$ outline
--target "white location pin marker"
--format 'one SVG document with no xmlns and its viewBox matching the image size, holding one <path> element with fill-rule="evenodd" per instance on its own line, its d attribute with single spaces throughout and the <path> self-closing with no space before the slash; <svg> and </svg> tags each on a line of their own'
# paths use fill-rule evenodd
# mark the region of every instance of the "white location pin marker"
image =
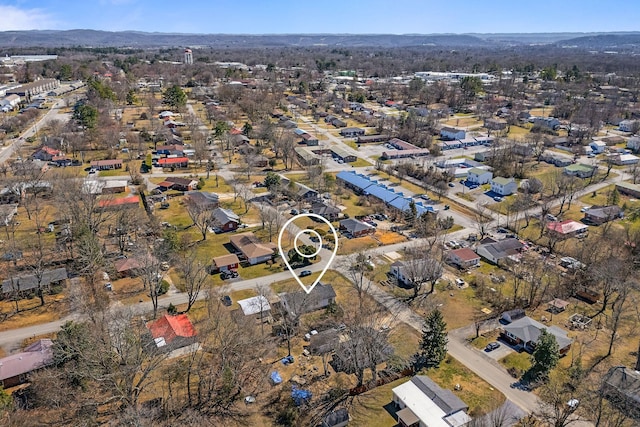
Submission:
<svg viewBox="0 0 640 427">
<path fill-rule="evenodd" d="M 278 248 L 281 256 L 285 264 L 298 283 L 308 295 L 311 291 L 317 285 L 335 258 L 338 248 L 338 236 L 336 230 L 328 220 L 317 214 L 308 213 L 297 215 L 288 220 L 280 230 L 278 238 Z M 308 287 L 304 285 L 289 263 L 287 255 L 283 249 L 282 243 L 282 239 L 284 232 L 291 223 L 296 220 L 305 217 L 314 218 L 319 220 L 328 225 L 330 230 L 333 234 L 334 242 L 335 242 L 333 252 L 330 258 L 322 271 L 316 280 Z M 322 238 L 318 232 L 314 230 L 301 230 L 295 234 L 293 242 L 294 248 L 298 254 L 304 258 L 311 258 L 317 255 L 322 248 L 323 244 Z M 298 248 L 298 239 L 305 232 L 315 235 L 319 239 L 317 251 L 310 255 L 301 253 Z"/>
</svg>

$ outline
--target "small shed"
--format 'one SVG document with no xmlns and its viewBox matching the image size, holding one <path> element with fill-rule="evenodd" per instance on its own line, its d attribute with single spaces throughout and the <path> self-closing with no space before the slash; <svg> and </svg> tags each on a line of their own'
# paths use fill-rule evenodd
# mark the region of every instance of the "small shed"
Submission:
<svg viewBox="0 0 640 427">
<path fill-rule="evenodd" d="M 277 371 L 273 371 L 270 376 L 270 380 L 273 385 L 276 385 L 282 383 L 282 379 L 280 375 Z"/>
</svg>

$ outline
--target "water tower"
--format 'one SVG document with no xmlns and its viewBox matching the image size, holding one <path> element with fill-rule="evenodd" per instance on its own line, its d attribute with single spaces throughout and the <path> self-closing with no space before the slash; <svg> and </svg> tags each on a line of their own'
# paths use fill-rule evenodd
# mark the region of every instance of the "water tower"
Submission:
<svg viewBox="0 0 640 427">
<path fill-rule="evenodd" d="M 184 50 L 184 64 L 193 64 L 193 59 L 192 50 L 188 48 Z"/>
</svg>

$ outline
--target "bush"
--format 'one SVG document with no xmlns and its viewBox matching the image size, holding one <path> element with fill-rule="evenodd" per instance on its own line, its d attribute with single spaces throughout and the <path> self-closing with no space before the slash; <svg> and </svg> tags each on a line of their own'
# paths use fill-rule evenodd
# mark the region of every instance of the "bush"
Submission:
<svg viewBox="0 0 640 427">
<path fill-rule="evenodd" d="M 204 178 L 200 177 L 198 180 L 197 189 L 200 190 L 205 186 L 205 183 Z"/>
<path fill-rule="evenodd" d="M 159 295 L 163 295 L 167 293 L 170 287 L 170 283 L 165 280 L 161 280 L 163 281 L 160 283 Z"/>
<path fill-rule="evenodd" d="M 167 312 L 172 315 L 176 314 L 177 313 L 177 309 L 171 302 L 167 309 Z"/>
</svg>

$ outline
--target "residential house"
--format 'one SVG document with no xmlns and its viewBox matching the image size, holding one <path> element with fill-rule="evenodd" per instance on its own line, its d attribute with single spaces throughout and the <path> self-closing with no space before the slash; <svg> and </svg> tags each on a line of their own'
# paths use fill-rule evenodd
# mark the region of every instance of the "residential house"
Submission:
<svg viewBox="0 0 640 427">
<path fill-rule="evenodd" d="M 637 164 L 640 158 L 632 154 L 628 154 L 618 153 L 619 154 L 614 154 L 609 157 L 609 159 L 613 164 L 618 165 L 626 165 Z"/>
<path fill-rule="evenodd" d="M 215 193 L 199 191 L 187 191 L 185 194 L 186 201 L 193 204 L 198 206 L 204 209 L 214 209 L 218 207 L 219 203 L 219 196 Z"/>
<path fill-rule="evenodd" d="M 57 268 L 50 270 L 45 270 L 39 278 L 35 275 L 31 274 L 13 277 L 10 277 L 2 282 L 2 294 L 6 296 L 11 294 L 18 295 L 27 294 L 36 291 L 39 283 L 42 289 L 47 290 L 52 286 L 59 285 L 64 285 L 68 277 L 67 272 L 65 268 Z"/>
<path fill-rule="evenodd" d="M 613 206 L 592 207 L 586 210 L 584 217 L 585 222 L 594 223 L 592 224 L 599 225 L 623 217 L 623 212 L 621 208 L 616 205 L 611 205 Z"/>
<path fill-rule="evenodd" d="M 237 271 L 239 264 L 239 260 L 236 254 L 221 255 L 223 256 L 214 257 L 212 263 L 212 272 L 222 272 Z"/>
<path fill-rule="evenodd" d="M 513 345 L 520 346 L 525 350 L 529 352 L 533 352 L 543 330 L 554 335 L 558 344 L 561 355 L 566 355 L 570 348 L 572 343 L 572 339 L 568 337 L 566 331 L 556 326 L 546 326 L 526 316 L 502 327 L 502 337 L 507 341 Z"/>
<path fill-rule="evenodd" d="M 162 155 L 172 155 L 181 156 L 183 155 L 185 146 L 184 145 L 174 144 L 169 144 L 171 145 L 167 145 L 157 146 L 156 151 L 157 154 Z"/>
<path fill-rule="evenodd" d="M 596 154 L 600 154 L 604 152 L 606 148 L 606 143 L 602 141 L 598 140 L 594 140 L 590 142 L 589 147 L 591 147 L 593 153 Z"/>
<path fill-rule="evenodd" d="M 336 221 L 341 212 L 342 211 L 338 208 L 320 201 L 316 201 L 311 206 L 311 212 L 319 215 L 331 222 Z"/>
<path fill-rule="evenodd" d="M 414 285 L 414 281 L 425 281 L 426 278 L 418 276 L 429 270 L 421 265 L 427 261 L 423 259 L 411 259 L 413 260 L 401 261 L 397 261 L 391 264 L 390 268 L 389 275 L 395 279 L 400 286 L 412 287 Z"/>
<path fill-rule="evenodd" d="M 623 366 L 611 367 L 605 376 L 601 387 L 602 393 L 609 402 L 621 412 L 636 420 L 640 419 L 640 371 L 627 368 Z"/>
<path fill-rule="evenodd" d="M 131 209 L 139 207 L 140 201 L 140 197 L 137 195 L 132 195 L 127 197 L 122 198 L 108 199 L 102 199 L 98 201 L 98 208 L 104 210 L 115 210 L 124 208 L 125 209 Z"/>
<path fill-rule="evenodd" d="M 276 247 L 276 245 L 270 242 L 266 243 L 262 243 L 252 232 L 245 232 L 230 237 L 230 242 L 244 257 L 251 265 L 253 265 L 271 260 L 274 254 Z"/>
<path fill-rule="evenodd" d="M 529 121 L 534 124 L 534 126 L 546 127 L 546 128 L 554 130 L 560 126 L 560 122 L 557 118 L 551 117 L 530 117 Z"/>
<path fill-rule="evenodd" d="M 269 162 L 269 158 L 265 156 L 260 154 L 256 154 L 256 155 L 251 156 L 249 160 L 252 166 L 258 168 L 264 168 L 268 166 Z"/>
<path fill-rule="evenodd" d="M 562 239 L 573 237 L 580 235 L 586 232 L 588 228 L 588 226 L 580 222 L 575 221 L 571 220 L 566 220 L 564 221 L 555 221 L 547 223 L 547 229 L 548 233 L 554 237 Z"/>
<path fill-rule="evenodd" d="M 630 149 L 637 153 L 640 149 L 640 137 L 636 136 L 632 136 L 634 137 L 629 138 L 626 145 L 626 148 Z"/>
<path fill-rule="evenodd" d="M 466 134 L 465 130 L 452 127 L 444 126 L 440 131 L 440 135 L 441 139 L 446 140 L 460 140 L 465 138 Z"/>
<path fill-rule="evenodd" d="M 168 157 L 166 158 L 162 158 L 157 161 L 158 166 L 165 168 L 169 168 L 173 169 L 178 168 L 188 168 L 188 157 Z"/>
<path fill-rule="evenodd" d="M 98 170 L 110 170 L 121 169 L 123 164 L 122 160 L 118 159 L 110 159 L 106 160 L 96 160 L 91 162 L 91 168 Z"/>
<path fill-rule="evenodd" d="M 135 277 L 139 275 L 139 271 L 142 266 L 140 262 L 135 258 L 124 258 L 114 261 L 114 268 L 119 277 Z"/>
<path fill-rule="evenodd" d="M 231 210 L 217 207 L 212 213 L 212 219 L 215 227 L 223 231 L 224 232 L 236 230 L 240 224 L 240 217 Z"/>
<path fill-rule="evenodd" d="M 334 127 L 339 128 L 343 128 L 347 126 L 347 123 L 340 119 L 334 117 L 330 122 Z"/>
<path fill-rule="evenodd" d="M 515 257 L 516 259 L 524 249 L 524 244 L 515 238 L 508 238 L 498 241 L 494 241 L 476 246 L 476 253 L 489 262 L 494 264 L 498 264 L 502 261 L 510 257 Z"/>
<path fill-rule="evenodd" d="M 59 150 L 46 146 L 42 146 L 33 153 L 32 156 L 35 159 L 46 161 L 51 161 L 55 157 L 64 154 Z"/>
<path fill-rule="evenodd" d="M 319 283 L 308 293 L 302 290 L 290 293 L 284 293 L 279 295 L 282 304 L 285 310 L 294 318 L 307 313 L 324 309 L 335 303 L 336 294 L 331 284 L 325 284 Z"/>
<path fill-rule="evenodd" d="M 480 256 L 470 249 L 471 248 L 459 248 L 461 249 L 450 250 L 447 254 L 447 258 L 450 263 L 455 265 L 460 268 L 465 269 L 475 267 L 480 264 Z"/>
<path fill-rule="evenodd" d="M 354 238 L 362 237 L 367 235 L 374 234 L 376 229 L 373 226 L 353 218 L 349 218 L 340 221 L 339 226 L 340 231 Z"/>
<path fill-rule="evenodd" d="M 36 159 L 29 159 L 25 160 L 17 160 L 11 163 L 11 170 L 15 176 L 35 176 L 41 174 L 49 169 L 47 162 Z"/>
<path fill-rule="evenodd" d="M 9 355 L 0 359 L 0 386 L 6 390 L 24 383 L 28 381 L 28 374 L 37 370 L 53 364 L 54 360 L 53 347 L 53 341 L 49 339 L 40 339 L 27 347 L 21 352 Z"/>
<path fill-rule="evenodd" d="M 176 177 L 169 177 L 164 180 L 167 182 L 172 183 L 170 187 L 171 189 L 179 191 L 183 191 L 183 192 L 196 190 L 199 181 L 190 178 Z"/>
<path fill-rule="evenodd" d="M 309 149 L 305 147 L 295 147 L 295 151 L 299 162 L 302 166 L 309 166 L 316 165 L 320 164 L 321 157 Z"/>
<path fill-rule="evenodd" d="M 362 136 L 365 134 L 365 130 L 361 128 L 355 127 L 348 127 L 341 129 L 339 133 L 343 137 L 348 138 L 352 138 L 360 136 Z"/>
<path fill-rule="evenodd" d="M 634 120 L 622 120 L 619 124 L 618 129 L 623 132 L 632 132 L 636 130 L 637 130 L 637 125 L 638 121 Z"/>
<path fill-rule="evenodd" d="M 332 156 L 336 159 L 341 160 L 346 163 L 356 162 L 357 158 L 354 154 L 353 154 L 342 148 L 338 146 L 332 146 L 330 150 L 331 150 Z"/>
<path fill-rule="evenodd" d="M 486 169 L 483 169 L 475 167 L 468 171 L 466 182 L 481 185 L 490 182 L 493 177 L 492 172 Z"/>
<path fill-rule="evenodd" d="M 311 354 L 317 356 L 331 353 L 335 350 L 339 343 L 340 337 L 339 330 L 332 328 L 317 333 L 311 336 L 309 343 L 308 349 Z"/>
<path fill-rule="evenodd" d="M 623 194 L 630 196 L 634 198 L 640 198 L 640 184 L 636 184 L 625 182 L 619 182 L 621 183 L 616 183 L 616 187 L 617 191 Z"/>
<path fill-rule="evenodd" d="M 266 297 L 262 295 L 257 296 L 237 301 L 244 316 L 254 316 L 260 321 L 268 321 L 271 317 L 271 307 L 270 303 Z"/>
<path fill-rule="evenodd" d="M 505 196 L 513 194 L 517 191 L 517 184 L 514 178 L 494 177 L 491 181 L 491 191 L 501 196 Z"/>
<path fill-rule="evenodd" d="M 295 195 L 299 198 L 303 200 L 314 200 L 318 198 L 318 192 L 315 190 L 303 184 L 299 183 L 295 183 Z"/>
<path fill-rule="evenodd" d="M 19 105 L 21 101 L 21 100 L 20 96 L 16 94 L 12 94 L 12 95 L 7 96 L 3 99 L 0 102 L 0 106 L 2 106 L 2 111 L 7 112 L 16 109 Z"/>
<path fill-rule="evenodd" d="M 572 164 L 564 168 L 564 174 L 571 176 L 576 176 L 580 178 L 588 178 L 594 175 L 597 170 L 596 166 L 585 165 L 578 163 L 576 164 Z"/>
<path fill-rule="evenodd" d="M 429 377 L 422 375 L 414 376 L 411 380 L 392 389 L 393 401 L 398 409 L 396 413 L 398 420 L 398 425 L 402 427 L 462 427 L 467 425 L 471 422 L 471 418 L 466 412 L 470 408 L 450 390 L 443 389 L 433 382 Z"/>
<path fill-rule="evenodd" d="M 565 155 L 551 151 L 544 151 L 540 157 L 540 160 L 554 165 L 557 167 L 565 167 L 570 165 L 574 163 L 573 157 Z"/>
<path fill-rule="evenodd" d="M 489 130 L 498 131 L 499 131 L 503 130 L 507 128 L 507 121 L 503 119 L 496 119 L 490 118 L 484 120 L 484 127 Z"/>
<path fill-rule="evenodd" d="M 231 135 L 230 139 L 232 143 L 235 147 L 238 147 L 242 145 L 246 145 L 250 144 L 250 140 L 246 135 L 242 134 L 239 134 L 235 135 Z"/>
<path fill-rule="evenodd" d="M 197 333 L 192 323 L 186 314 L 170 315 L 172 314 L 166 314 L 159 319 L 147 323 L 147 327 L 156 346 L 164 351 L 169 351 L 188 346 L 194 344 L 197 339 Z"/>
</svg>

